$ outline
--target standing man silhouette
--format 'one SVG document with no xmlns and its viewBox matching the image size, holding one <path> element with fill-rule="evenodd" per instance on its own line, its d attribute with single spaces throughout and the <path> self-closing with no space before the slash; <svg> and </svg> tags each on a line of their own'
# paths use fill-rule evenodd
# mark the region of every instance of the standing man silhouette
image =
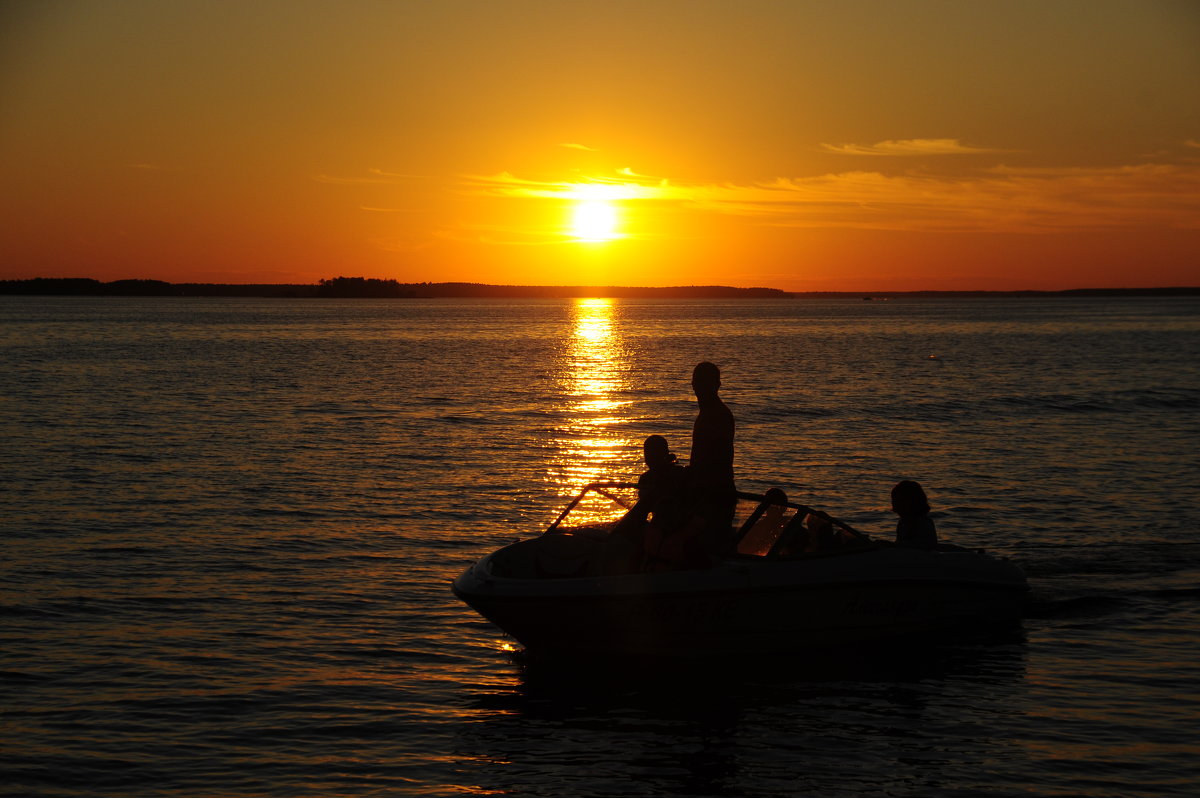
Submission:
<svg viewBox="0 0 1200 798">
<path fill-rule="evenodd" d="M 737 501 L 733 470 L 735 423 L 733 415 L 718 394 L 721 384 L 720 369 L 712 363 L 705 361 L 695 366 L 692 376 L 692 387 L 698 402 L 698 414 L 694 423 L 688 481 L 694 509 L 705 521 L 701 544 L 709 556 L 723 553 L 732 534 L 731 526 Z"/>
</svg>

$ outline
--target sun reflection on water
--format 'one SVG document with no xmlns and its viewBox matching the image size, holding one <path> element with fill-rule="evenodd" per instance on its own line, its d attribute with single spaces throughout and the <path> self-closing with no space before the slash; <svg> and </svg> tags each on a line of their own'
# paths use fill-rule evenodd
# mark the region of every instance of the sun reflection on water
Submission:
<svg viewBox="0 0 1200 798">
<path fill-rule="evenodd" d="M 635 442 L 622 427 L 628 418 L 628 351 L 614 321 L 616 305 L 613 299 L 588 298 L 576 300 L 570 309 L 572 328 L 559 368 L 558 380 L 564 409 L 564 420 L 555 431 L 549 453 L 546 479 L 561 498 L 574 497 L 585 484 L 599 480 L 628 479 L 634 468 L 630 455 L 636 451 Z M 590 513 L 598 520 L 612 517 L 614 510 L 595 508 Z"/>
</svg>

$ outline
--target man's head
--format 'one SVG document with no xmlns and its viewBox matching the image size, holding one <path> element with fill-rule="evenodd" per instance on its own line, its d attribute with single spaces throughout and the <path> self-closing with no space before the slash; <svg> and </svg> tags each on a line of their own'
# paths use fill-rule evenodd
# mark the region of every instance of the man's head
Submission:
<svg viewBox="0 0 1200 798">
<path fill-rule="evenodd" d="M 692 385 L 694 392 L 698 395 L 709 395 L 716 394 L 721 385 L 720 370 L 716 365 L 705 360 L 695 366 L 692 376 Z"/>
</svg>

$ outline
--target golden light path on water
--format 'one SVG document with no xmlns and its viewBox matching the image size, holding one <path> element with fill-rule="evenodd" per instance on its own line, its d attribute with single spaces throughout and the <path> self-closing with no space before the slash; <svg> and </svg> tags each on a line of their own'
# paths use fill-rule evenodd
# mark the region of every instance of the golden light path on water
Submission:
<svg viewBox="0 0 1200 798">
<path fill-rule="evenodd" d="M 635 450 L 635 441 L 621 430 L 630 400 L 622 398 L 629 386 L 626 347 L 614 321 L 615 300 L 600 298 L 577 299 L 571 307 L 571 332 L 560 367 L 558 380 L 567 416 L 565 423 L 556 430 L 552 440 L 546 479 L 563 499 L 573 498 L 589 482 L 628 477 L 630 453 Z M 606 520 L 613 517 L 615 510 L 608 502 L 579 508 L 586 514 L 576 520 Z"/>
</svg>

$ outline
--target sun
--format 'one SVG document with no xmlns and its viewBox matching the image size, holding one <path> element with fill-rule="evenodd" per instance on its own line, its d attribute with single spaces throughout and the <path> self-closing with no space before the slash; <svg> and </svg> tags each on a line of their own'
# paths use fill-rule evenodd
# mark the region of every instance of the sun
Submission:
<svg viewBox="0 0 1200 798">
<path fill-rule="evenodd" d="M 576 201 L 572 217 L 571 232 L 575 239 L 582 241 L 600 242 L 607 241 L 620 237 L 617 229 L 618 217 L 616 209 L 612 203 L 603 199 L 586 199 Z"/>
<path fill-rule="evenodd" d="M 620 238 L 618 205 L 615 200 L 622 198 L 621 187 L 609 184 L 588 183 L 574 185 L 568 195 L 574 202 L 570 230 L 574 240 L 588 242 L 605 242 Z"/>
</svg>

